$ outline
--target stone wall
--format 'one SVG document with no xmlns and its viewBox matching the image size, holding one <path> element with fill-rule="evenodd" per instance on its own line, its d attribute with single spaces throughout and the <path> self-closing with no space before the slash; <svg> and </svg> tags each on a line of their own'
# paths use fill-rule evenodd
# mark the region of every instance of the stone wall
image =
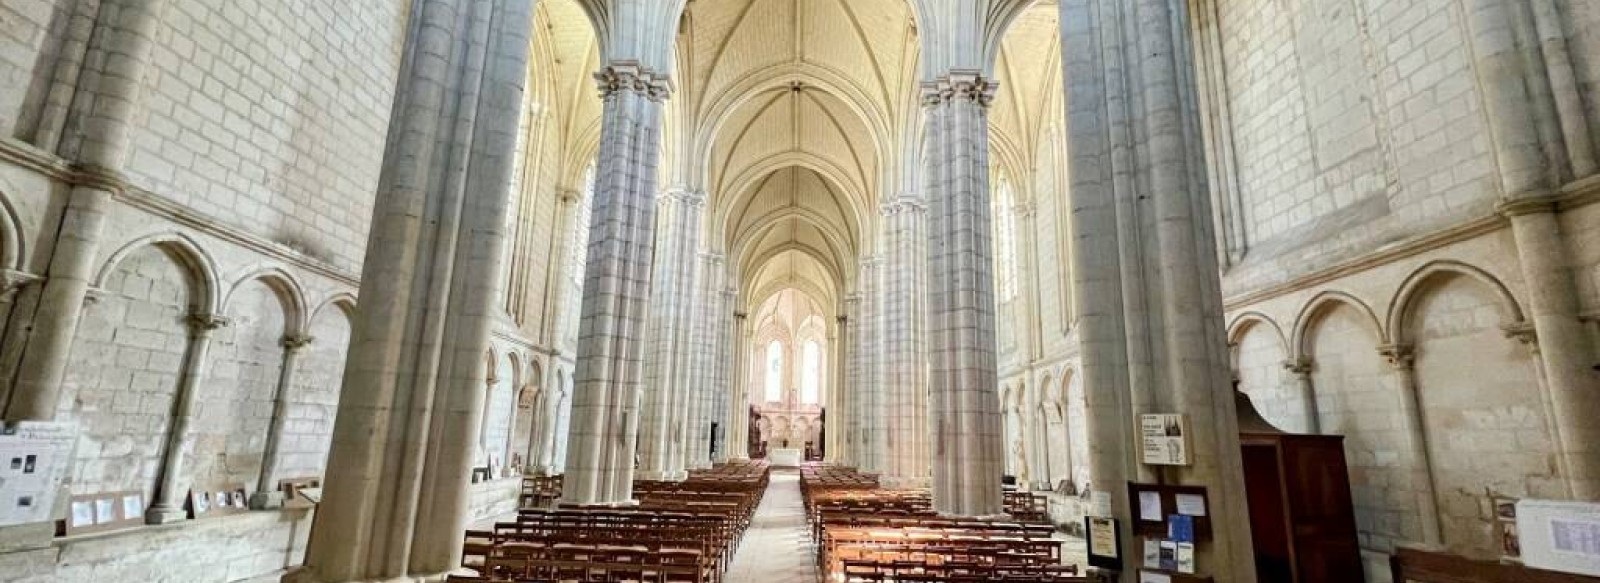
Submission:
<svg viewBox="0 0 1600 583">
<path fill-rule="evenodd" d="M 0 554 L 0 580 L 9 583 L 100 583 L 144 581 L 182 581 L 186 583 L 232 583 L 250 581 L 276 581 L 286 568 L 301 563 L 311 526 L 310 511 L 282 511 L 249 513 L 216 517 L 180 525 L 154 526 L 103 535 L 91 535 L 60 539 L 50 548 L 24 553 Z"/>
</svg>

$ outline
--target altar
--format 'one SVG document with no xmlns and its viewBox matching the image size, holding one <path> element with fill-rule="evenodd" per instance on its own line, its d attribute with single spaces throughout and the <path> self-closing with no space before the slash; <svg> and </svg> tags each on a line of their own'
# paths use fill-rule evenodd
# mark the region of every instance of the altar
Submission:
<svg viewBox="0 0 1600 583">
<path fill-rule="evenodd" d="M 775 467 L 798 467 L 803 459 L 801 450 L 792 448 L 776 448 L 769 451 L 768 460 L 771 465 Z"/>
</svg>

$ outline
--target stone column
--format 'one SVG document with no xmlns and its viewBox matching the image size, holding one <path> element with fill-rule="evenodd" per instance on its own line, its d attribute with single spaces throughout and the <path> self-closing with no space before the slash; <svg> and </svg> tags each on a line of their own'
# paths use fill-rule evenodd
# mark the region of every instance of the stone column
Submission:
<svg viewBox="0 0 1600 583">
<path fill-rule="evenodd" d="M 1495 0 L 1464 0 L 1475 64 L 1500 174 L 1503 198 L 1499 211 L 1510 219 L 1527 288 L 1529 313 L 1542 348 L 1539 352 L 1555 417 L 1553 421 L 1558 450 L 1558 466 L 1574 498 L 1600 501 L 1600 378 L 1592 369 L 1590 340 L 1584 332 L 1570 258 L 1557 216 L 1554 192 L 1575 172 L 1591 174 L 1595 171 L 1592 150 L 1583 120 L 1572 120 L 1570 111 L 1564 120 L 1559 96 L 1552 94 L 1552 79 L 1543 64 L 1545 51 L 1559 49 L 1534 24 L 1542 19 L 1546 31 L 1554 27 L 1547 2 L 1539 1 L 1540 11 L 1530 14 L 1530 4 Z M 1559 87 L 1556 91 L 1572 91 L 1572 87 Z M 1536 38 L 1546 38 L 1541 49 Z"/>
<path fill-rule="evenodd" d="M 844 459 L 844 433 L 846 425 L 841 414 L 844 408 L 845 374 L 847 354 L 846 344 L 849 333 L 849 316 L 841 315 L 836 318 L 836 329 L 829 339 L 829 347 L 832 353 L 828 355 L 829 382 L 826 389 L 827 393 L 824 422 L 824 462 L 840 466 Z"/>
<path fill-rule="evenodd" d="M 288 413 L 290 396 L 297 371 L 298 357 L 313 341 L 312 337 L 299 334 L 292 334 L 282 338 L 283 356 L 274 397 L 272 414 L 263 451 L 260 472 L 255 490 L 250 499 L 251 509 L 263 509 L 282 507 L 283 494 L 274 487 L 273 481 L 280 463 L 280 450 Z"/>
<path fill-rule="evenodd" d="M 1091 490 L 1111 498 L 1110 514 L 1126 522 L 1134 517 L 1124 484 L 1132 480 L 1205 487 L 1210 497 L 1214 539 L 1197 550 L 1197 563 L 1219 583 L 1251 583 L 1257 581 L 1226 338 L 1217 255 L 1204 162 L 1185 4 L 1176 0 L 1064 0 L 1060 3 L 1073 205 L 1073 265 L 1092 466 Z M 1192 438 L 1191 466 L 1147 467 L 1139 460 L 1134 419 L 1150 413 L 1185 414 Z M 1123 549 L 1138 549 L 1135 537 L 1125 532 Z M 1136 581 L 1130 570 L 1119 581 Z"/>
<path fill-rule="evenodd" d="M 1438 508 L 1435 472 L 1430 452 L 1426 426 L 1416 382 L 1414 365 L 1415 355 L 1412 346 L 1392 344 L 1380 347 L 1379 352 L 1394 369 L 1397 387 L 1400 393 L 1397 400 L 1402 409 L 1409 452 L 1416 465 L 1413 483 L 1420 485 L 1420 490 L 1416 493 L 1423 538 L 1422 543 L 1436 548 L 1443 545 L 1441 519 Z"/>
<path fill-rule="evenodd" d="M 712 463 L 710 449 L 714 440 L 711 434 L 713 421 L 720 418 L 715 416 L 716 396 L 713 387 L 717 368 L 714 362 L 718 339 L 720 306 L 723 284 L 721 278 L 723 255 L 706 250 L 698 255 L 699 272 L 693 296 L 694 315 L 688 323 L 693 329 L 692 341 L 687 351 L 688 366 L 686 383 L 691 399 L 689 404 L 694 422 L 688 440 L 687 469 L 708 469 Z"/>
<path fill-rule="evenodd" d="M 881 332 L 883 320 L 879 291 L 882 287 L 882 259 L 876 256 L 870 256 L 862 259 L 860 268 L 862 283 L 860 296 L 862 316 L 857 353 L 860 359 L 859 406 L 854 411 L 858 437 L 856 461 L 862 472 L 879 473 L 887 469 L 888 441 L 884 419 L 886 405 L 878 372 L 882 355 Z"/>
<path fill-rule="evenodd" d="M 106 59 L 82 72 L 72 99 L 74 119 L 68 121 L 67 134 L 57 152 L 73 162 L 78 175 L 67 198 L 49 263 L 4 417 L 6 421 L 55 419 L 77 325 L 81 319 L 103 239 L 105 223 L 114 192 L 122 188 L 124 180 L 120 172 L 129 154 L 129 134 L 142 99 L 142 81 L 150 65 L 155 33 L 167 0 L 109 0 L 101 4 L 89 51 L 104 54 Z"/>
<path fill-rule="evenodd" d="M 501 311 L 499 280 L 508 240 L 509 189 L 530 46 L 532 0 L 418 0 L 412 8 L 362 274 L 360 295 L 327 466 L 331 467 L 311 535 L 304 567 L 285 577 L 292 583 L 435 578 L 460 566 L 472 456 L 485 403 L 486 354 L 493 324 Z"/>
<path fill-rule="evenodd" d="M 617 504 L 631 501 L 641 394 L 644 325 L 650 293 L 659 137 L 663 102 L 670 91 L 670 82 L 635 62 L 613 62 L 598 74 L 603 100 L 602 132 L 579 339 L 572 418 L 563 494 L 566 502 L 580 504 Z"/>
<path fill-rule="evenodd" d="M 1308 434 L 1321 434 L 1320 414 L 1313 382 L 1311 375 L 1314 369 L 1312 360 L 1308 357 L 1300 357 L 1283 363 L 1285 370 L 1294 376 L 1302 406 L 1302 413 L 1305 419 L 1304 431 Z"/>
<path fill-rule="evenodd" d="M 930 208 L 927 235 L 929 337 L 932 367 L 929 389 L 933 424 L 933 500 L 938 513 L 960 516 L 998 515 L 1002 510 L 1001 479 L 1004 465 L 996 360 L 992 232 L 990 207 L 987 110 L 997 86 L 976 72 L 954 70 L 923 86 L 923 101 L 926 137 L 925 180 Z"/>
<path fill-rule="evenodd" d="M 731 460 L 748 460 L 750 455 L 748 444 L 750 398 L 749 393 L 750 381 L 749 377 L 752 333 L 746 313 L 736 312 L 734 316 L 734 355 L 732 365 L 732 397 L 728 408 L 729 418 L 729 454 Z"/>
<path fill-rule="evenodd" d="M 686 449 L 698 436 L 694 435 L 697 411 L 694 405 L 699 395 L 695 387 L 690 386 L 695 305 L 699 297 L 695 283 L 700 222 L 706 198 L 704 193 L 673 189 L 657 197 L 657 225 L 654 268 L 644 358 L 644 407 L 641 412 L 638 479 L 680 481 L 686 478 Z"/>
<path fill-rule="evenodd" d="M 186 519 L 184 507 L 184 463 L 193 446 L 189 433 L 194 417 L 196 386 L 205 375 L 212 333 L 230 322 L 226 318 L 207 314 L 196 314 L 188 318 L 189 335 L 187 347 L 175 393 L 170 425 L 166 434 L 160 466 L 158 484 L 154 496 L 155 500 L 145 517 L 148 524 L 165 524 Z"/>
<path fill-rule="evenodd" d="M 732 459 L 737 436 L 734 432 L 733 416 L 741 412 L 733 388 L 733 379 L 739 368 L 737 341 L 739 321 L 732 317 L 737 291 L 730 287 L 724 287 L 719 293 L 719 301 L 716 313 L 712 315 L 714 331 L 718 338 L 717 351 L 710 365 L 714 371 L 714 379 L 712 389 L 717 396 L 717 412 L 715 417 L 722 424 L 717 438 L 719 442 L 715 463 L 726 463 Z M 729 280 L 728 275 L 724 269 L 720 275 L 726 285 Z"/>
<path fill-rule="evenodd" d="M 927 206 L 915 195 L 903 194 L 883 206 L 881 213 L 884 229 L 885 250 L 882 268 L 881 310 L 883 315 L 882 342 L 882 366 L 878 369 L 879 389 L 885 400 L 881 416 L 885 427 L 883 448 L 887 455 L 882 478 L 884 485 L 893 488 L 927 487 L 929 479 L 927 417 L 927 406 L 921 396 L 927 389 L 925 374 L 927 363 L 923 341 L 926 282 Z"/>
<path fill-rule="evenodd" d="M 861 310 L 861 299 L 859 294 L 851 294 L 844 299 L 845 310 L 848 319 L 841 344 L 844 389 L 841 393 L 841 407 L 837 414 L 840 442 L 842 449 L 838 460 L 841 465 L 854 467 L 859 465 L 860 437 L 861 427 L 860 412 L 861 408 L 863 347 L 861 343 L 861 330 L 864 320 Z"/>
</svg>

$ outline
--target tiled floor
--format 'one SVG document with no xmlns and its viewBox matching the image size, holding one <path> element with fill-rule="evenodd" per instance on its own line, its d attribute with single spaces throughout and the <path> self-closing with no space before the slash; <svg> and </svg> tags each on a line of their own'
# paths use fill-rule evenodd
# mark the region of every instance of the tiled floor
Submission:
<svg viewBox="0 0 1600 583">
<path fill-rule="evenodd" d="M 798 472 L 793 469 L 773 469 L 768 490 L 761 503 L 729 570 L 726 582 L 731 583 L 817 583 L 819 579 L 814 563 L 814 552 L 808 536 L 803 504 L 800 494 Z"/>
</svg>

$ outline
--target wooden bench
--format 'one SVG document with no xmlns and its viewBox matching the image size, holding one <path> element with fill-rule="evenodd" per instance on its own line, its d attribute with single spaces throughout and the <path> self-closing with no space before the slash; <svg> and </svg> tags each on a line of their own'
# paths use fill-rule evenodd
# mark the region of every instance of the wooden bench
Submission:
<svg viewBox="0 0 1600 583">
<path fill-rule="evenodd" d="M 1600 583 L 1600 578 L 1540 570 L 1518 565 L 1511 565 L 1488 561 L 1479 561 L 1448 554 L 1401 548 L 1390 558 L 1394 583 Z"/>
</svg>

